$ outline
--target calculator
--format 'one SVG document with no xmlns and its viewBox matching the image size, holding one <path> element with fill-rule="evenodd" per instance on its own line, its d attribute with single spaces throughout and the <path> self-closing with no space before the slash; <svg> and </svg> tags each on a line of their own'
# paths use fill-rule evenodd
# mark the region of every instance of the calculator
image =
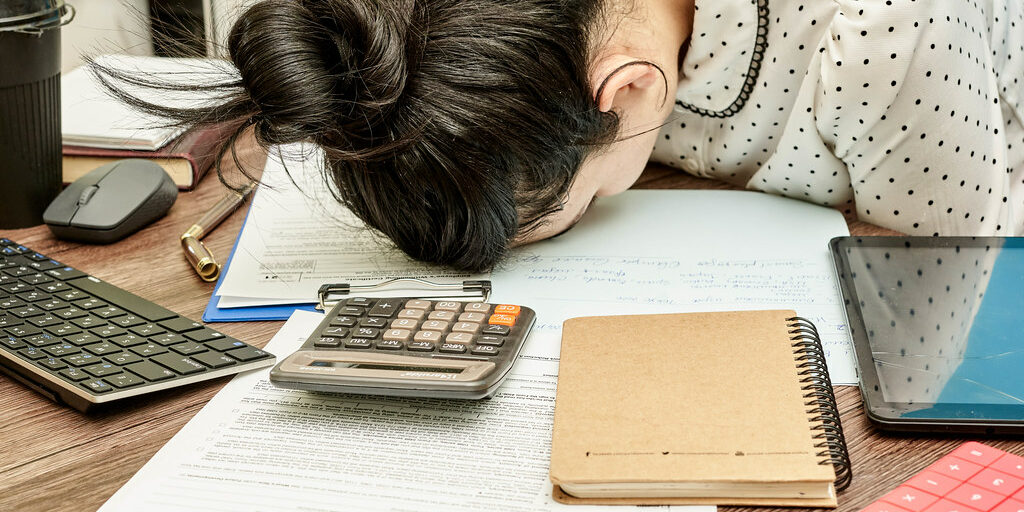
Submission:
<svg viewBox="0 0 1024 512">
<path fill-rule="evenodd" d="M 380 298 L 352 297 L 337 302 L 299 350 L 279 362 L 270 372 L 270 381 L 278 387 L 305 390 L 380 395 L 468 399 L 488 398 L 495 393 L 515 362 L 536 319 L 534 310 L 517 305 L 416 298 Z"/>
</svg>

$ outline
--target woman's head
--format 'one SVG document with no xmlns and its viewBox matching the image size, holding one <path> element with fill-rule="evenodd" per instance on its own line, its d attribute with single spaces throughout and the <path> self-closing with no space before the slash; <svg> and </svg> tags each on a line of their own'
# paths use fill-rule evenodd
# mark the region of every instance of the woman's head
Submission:
<svg viewBox="0 0 1024 512">
<path fill-rule="evenodd" d="M 271 0 L 247 8 L 228 37 L 228 52 L 241 77 L 225 105 L 198 111 L 161 111 L 185 121 L 204 123 L 238 120 L 241 131 L 251 125 L 258 142 L 266 146 L 303 141 L 314 142 L 324 149 L 326 175 L 344 205 L 414 258 L 474 270 L 490 268 L 514 242 L 550 236 L 567 225 L 603 185 L 583 178 L 576 187 L 572 185 L 584 163 L 613 174 L 623 158 L 622 143 L 641 154 L 640 169 L 651 146 L 634 148 L 651 136 L 614 142 L 622 136 L 619 104 L 628 89 L 657 90 L 662 105 L 673 81 L 657 68 L 607 50 L 606 4 L 597 0 Z M 568 192 L 582 186 L 587 189 L 574 200 Z M 612 180 L 632 183 L 639 171 L 631 168 L 632 177 Z"/>
</svg>

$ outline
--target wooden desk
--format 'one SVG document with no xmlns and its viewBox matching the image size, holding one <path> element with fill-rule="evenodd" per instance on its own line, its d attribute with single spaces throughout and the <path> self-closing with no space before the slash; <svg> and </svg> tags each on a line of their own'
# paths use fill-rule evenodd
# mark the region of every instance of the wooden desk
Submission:
<svg viewBox="0 0 1024 512">
<path fill-rule="evenodd" d="M 55 404 L 4 376 L 0 380 L 0 511 L 95 510 L 123 484 L 227 382 L 223 379 L 165 393 L 146 402 L 87 416 Z M 169 215 L 146 229 L 111 246 L 89 246 L 57 241 L 44 226 L 0 232 L 5 236 L 194 319 L 199 319 L 214 287 L 201 281 L 187 264 L 178 243 L 178 236 L 222 196 L 224 190 L 215 177 L 207 177 L 195 191 L 181 194 Z M 957 446 L 964 439 L 885 436 L 874 432 L 863 417 L 858 389 L 845 385 L 836 390 L 854 469 L 853 485 L 840 496 L 840 511 L 856 511 Z M 642 176 L 637 188 L 735 188 L 728 185 L 690 177 L 672 169 L 652 167 Z M 280 322 L 217 323 L 216 328 L 230 335 L 262 347 L 281 326 Z M 240 210 L 204 240 L 208 247 L 221 259 L 229 253 L 245 214 Z M 894 233 L 848 217 L 851 233 L 865 235 Z M 990 441 L 1000 448 L 1024 455 L 1024 441 Z M 254 168 L 262 168 L 262 154 L 249 147 L 242 156 Z"/>
</svg>

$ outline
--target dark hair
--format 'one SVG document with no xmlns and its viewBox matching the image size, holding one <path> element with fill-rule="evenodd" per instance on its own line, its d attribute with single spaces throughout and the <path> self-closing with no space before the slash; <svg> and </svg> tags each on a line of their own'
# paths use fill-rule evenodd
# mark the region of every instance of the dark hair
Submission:
<svg viewBox="0 0 1024 512">
<path fill-rule="evenodd" d="M 267 0 L 247 8 L 230 32 L 227 52 L 240 73 L 240 81 L 192 87 L 224 95 L 225 103 L 212 108 L 172 109 L 150 104 L 121 91 L 122 98 L 138 107 L 195 126 L 234 121 L 239 125 L 220 150 L 222 157 L 250 124 L 263 147 L 301 141 L 313 142 L 324 149 L 325 170 L 339 200 L 367 224 L 380 231 L 413 258 L 469 270 L 485 270 L 496 264 L 516 236 L 536 228 L 546 215 L 561 208 L 580 165 L 589 154 L 615 139 L 618 123 L 616 115 L 599 111 L 588 79 L 593 33 L 601 12 L 601 0 Z M 162 86 L 109 69 L 98 69 L 99 74 L 138 85 Z"/>
</svg>

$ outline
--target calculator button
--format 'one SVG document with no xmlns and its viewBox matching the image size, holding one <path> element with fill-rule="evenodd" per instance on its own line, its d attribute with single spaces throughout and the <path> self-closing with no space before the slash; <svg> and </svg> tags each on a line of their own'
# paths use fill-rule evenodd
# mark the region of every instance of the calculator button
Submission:
<svg viewBox="0 0 1024 512">
<path fill-rule="evenodd" d="M 359 317 L 364 315 L 366 311 L 365 307 L 349 306 L 343 306 L 338 309 L 338 315 L 351 316 Z"/>
<path fill-rule="evenodd" d="M 435 303 L 434 309 L 440 311 L 444 311 L 459 312 L 461 309 L 461 303 L 453 301 L 443 301 Z"/>
<path fill-rule="evenodd" d="M 436 310 L 430 312 L 427 318 L 430 320 L 438 320 L 448 322 L 455 321 L 455 312 L 449 311 L 440 311 Z"/>
<path fill-rule="evenodd" d="M 952 456 L 978 464 L 982 466 L 987 466 L 998 459 L 1003 452 L 1000 450 L 975 442 L 966 442 L 949 454 Z"/>
<path fill-rule="evenodd" d="M 405 303 L 405 308 L 410 309 L 414 309 L 429 310 L 432 305 L 431 301 L 421 300 L 410 300 Z"/>
<path fill-rule="evenodd" d="M 880 500 L 897 505 L 913 512 L 917 512 L 922 511 L 930 505 L 936 502 L 939 498 L 928 493 L 905 485 L 898 487 L 881 498 Z"/>
<path fill-rule="evenodd" d="M 382 317 L 387 318 L 393 316 L 398 307 L 398 301 L 393 299 L 381 299 L 373 306 L 367 314 L 372 317 Z"/>
<path fill-rule="evenodd" d="M 412 331 L 407 329 L 388 329 L 383 335 L 383 339 L 386 341 L 391 341 L 404 342 L 409 340 L 412 335 Z"/>
<path fill-rule="evenodd" d="M 445 343 L 440 346 L 439 351 L 443 353 L 465 353 L 467 349 L 466 345 L 458 343 Z"/>
<path fill-rule="evenodd" d="M 425 322 L 419 327 L 423 330 L 438 331 L 445 331 L 448 329 L 449 323 L 444 321 L 434 320 L 429 320 Z"/>
<path fill-rule="evenodd" d="M 1019 478 L 1024 479 L 1024 458 L 1018 456 L 1010 453 L 1006 453 L 989 467 Z"/>
<path fill-rule="evenodd" d="M 1024 502 L 1019 501 L 1012 499 L 1007 500 L 991 510 L 991 512 L 1024 512 Z"/>
<path fill-rule="evenodd" d="M 387 319 L 379 317 L 368 317 L 360 319 L 359 324 L 360 327 L 365 327 L 380 328 L 387 327 L 388 323 Z"/>
<path fill-rule="evenodd" d="M 353 338 L 363 338 L 372 339 L 378 337 L 380 334 L 380 329 L 374 328 L 366 328 L 362 327 L 357 329 L 353 330 L 352 335 Z"/>
<path fill-rule="evenodd" d="M 424 317 L 427 311 L 420 309 L 404 309 L 398 312 L 398 318 L 420 319 Z"/>
<path fill-rule="evenodd" d="M 877 501 L 870 504 L 866 507 L 860 510 L 859 512 L 909 512 L 907 509 L 881 501 Z"/>
<path fill-rule="evenodd" d="M 357 339 L 346 340 L 343 345 L 347 348 L 352 348 L 363 349 L 372 347 L 372 342 L 368 339 Z"/>
<path fill-rule="evenodd" d="M 483 313 L 473 312 L 465 312 L 459 315 L 458 321 L 462 322 L 483 323 L 485 319 L 485 315 Z"/>
<path fill-rule="evenodd" d="M 428 352 L 434 350 L 435 344 L 431 342 L 427 341 L 413 341 L 408 344 L 408 349 L 411 351 L 419 351 Z"/>
<path fill-rule="evenodd" d="M 348 306 L 356 306 L 367 307 L 372 305 L 372 300 L 368 298 L 362 297 L 353 297 L 346 300 L 345 303 Z"/>
<path fill-rule="evenodd" d="M 508 334 L 510 330 L 508 326 L 502 325 L 489 325 L 484 327 L 481 331 L 482 334 L 495 335 L 504 336 Z"/>
<path fill-rule="evenodd" d="M 965 481 L 982 469 L 979 465 L 947 455 L 928 468 L 933 471 L 960 481 Z"/>
<path fill-rule="evenodd" d="M 412 330 L 418 325 L 418 321 L 412 319 L 404 318 L 393 320 L 390 327 L 393 329 L 407 329 Z"/>
<path fill-rule="evenodd" d="M 341 315 L 343 316 L 337 316 L 333 318 L 330 324 L 333 326 L 351 327 L 355 326 L 357 321 L 355 317 L 351 316 Z"/>
<path fill-rule="evenodd" d="M 999 494 L 976 486 L 969 483 L 965 483 L 948 494 L 946 499 L 980 510 L 989 510 L 1004 499 L 1005 496 Z"/>
<path fill-rule="evenodd" d="M 379 349 L 390 350 L 397 350 L 401 349 L 404 345 L 402 341 L 394 340 L 384 340 L 376 343 L 376 347 Z"/>
<path fill-rule="evenodd" d="M 505 338 L 500 336 L 490 335 L 480 335 L 476 341 L 477 344 L 481 345 L 500 346 L 504 344 Z"/>
<path fill-rule="evenodd" d="M 454 332 L 477 333 L 480 329 L 480 324 L 476 323 L 464 322 L 459 322 L 452 327 L 452 331 Z"/>
<path fill-rule="evenodd" d="M 942 496 L 960 484 L 961 482 L 928 470 L 924 470 L 914 477 L 906 482 L 906 484 L 917 489 L 925 491 L 935 495 Z"/>
<path fill-rule="evenodd" d="M 342 338 L 325 336 L 320 338 L 314 342 L 314 347 L 321 348 L 337 348 L 341 346 Z"/>
<path fill-rule="evenodd" d="M 514 326 L 516 321 L 516 316 L 510 315 L 499 314 L 495 314 L 490 316 L 488 323 L 492 325 Z"/>
<path fill-rule="evenodd" d="M 349 332 L 349 328 L 331 326 L 322 331 L 321 335 L 329 337 L 343 337 L 348 336 Z"/>
<path fill-rule="evenodd" d="M 472 342 L 474 337 L 472 334 L 463 332 L 455 332 L 448 334 L 445 338 L 445 343 L 462 343 L 467 344 Z"/>
<path fill-rule="evenodd" d="M 1007 496 L 1020 489 L 1024 484 L 1024 480 L 1008 475 L 990 468 L 986 468 L 980 472 L 971 479 L 971 483 L 988 490 Z"/>
<path fill-rule="evenodd" d="M 969 507 L 967 507 L 961 504 L 955 503 L 946 499 L 941 499 L 928 507 L 924 512 L 981 512 Z"/>
<path fill-rule="evenodd" d="M 472 302 L 465 305 L 464 311 L 469 312 L 477 312 L 483 314 L 490 312 L 491 305 L 489 303 L 479 302 Z"/>
<path fill-rule="evenodd" d="M 507 315 L 518 316 L 521 311 L 521 307 L 516 305 L 497 305 L 494 310 L 494 314 L 502 314 Z"/>
<path fill-rule="evenodd" d="M 414 341 L 432 342 L 436 342 L 440 341 L 442 334 L 441 332 L 437 331 L 422 330 L 417 332 L 414 336 Z"/>
<path fill-rule="evenodd" d="M 471 353 L 475 355 L 486 355 L 490 356 L 499 354 L 499 350 L 497 347 L 489 345 L 477 345 L 472 348 Z"/>
</svg>

